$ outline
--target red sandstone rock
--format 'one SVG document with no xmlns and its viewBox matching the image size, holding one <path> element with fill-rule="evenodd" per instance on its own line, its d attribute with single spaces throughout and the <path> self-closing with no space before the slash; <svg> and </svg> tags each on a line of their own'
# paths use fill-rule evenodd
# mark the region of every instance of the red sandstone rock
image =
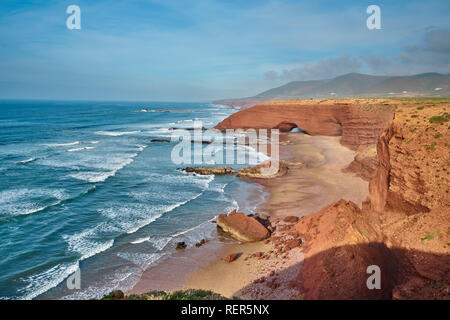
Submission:
<svg viewBox="0 0 450 320">
<path fill-rule="evenodd" d="M 235 239 L 242 242 L 249 242 L 260 241 L 266 239 L 270 234 L 268 230 L 260 223 L 256 219 L 252 217 L 247 216 L 243 213 L 239 213 L 234 210 L 229 215 L 223 214 L 219 215 L 217 223 L 218 227 Z"/>
<path fill-rule="evenodd" d="M 392 124 L 380 135 L 377 145 L 378 168 L 370 183 L 370 196 L 363 204 L 362 210 L 352 203 L 341 200 L 316 213 L 303 217 L 293 228 L 293 234 L 301 235 L 307 240 L 304 245 L 305 260 L 295 284 L 304 294 L 305 299 L 448 299 L 448 288 L 441 285 L 450 282 L 448 245 L 448 241 L 442 229 L 447 230 L 450 221 L 449 196 L 448 192 L 449 178 L 448 174 L 441 174 L 448 162 L 448 147 L 450 140 L 449 136 L 444 134 L 449 129 L 439 124 L 430 124 L 430 121 L 418 121 L 411 125 L 411 118 L 418 117 L 418 110 L 423 110 L 421 117 L 425 119 L 441 114 L 443 110 L 437 107 L 420 109 L 415 106 L 397 114 Z M 378 265 L 381 270 L 381 290 L 368 290 L 364 284 L 367 279 L 366 270 L 368 265 Z M 435 140 L 440 138 L 439 147 Z"/>
<path fill-rule="evenodd" d="M 254 255 L 255 257 L 260 258 L 264 255 L 262 252 L 256 252 Z"/>
<path fill-rule="evenodd" d="M 239 258 L 240 254 L 238 253 L 233 253 L 229 255 L 224 258 L 224 261 L 230 263 L 234 261 Z"/>
<path fill-rule="evenodd" d="M 288 250 L 294 249 L 294 248 L 302 246 L 301 245 L 301 239 L 293 239 L 288 241 L 287 241 L 285 245 Z"/>
<path fill-rule="evenodd" d="M 375 174 L 378 167 L 378 161 L 376 149 L 376 144 L 368 147 L 357 153 L 354 159 L 347 167 L 343 169 L 343 172 L 351 172 L 355 173 L 359 176 L 365 180 L 370 181 Z"/>
<path fill-rule="evenodd" d="M 294 216 L 287 216 L 283 218 L 283 221 L 289 223 L 296 223 L 299 219 L 298 217 Z"/>
<path fill-rule="evenodd" d="M 284 131 L 288 129 L 294 124 L 311 135 L 321 135 L 338 136 L 342 135 L 341 143 L 355 150 L 361 145 L 368 146 L 376 143 L 377 137 L 384 129 L 393 117 L 393 112 L 388 109 L 383 112 L 368 112 L 358 106 L 345 103 L 335 104 L 302 104 L 302 102 L 275 102 L 261 104 L 235 113 L 218 124 L 216 128 L 220 130 L 231 129 L 247 129 L 251 128 L 256 129 L 266 129 L 279 128 Z"/>
</svg>

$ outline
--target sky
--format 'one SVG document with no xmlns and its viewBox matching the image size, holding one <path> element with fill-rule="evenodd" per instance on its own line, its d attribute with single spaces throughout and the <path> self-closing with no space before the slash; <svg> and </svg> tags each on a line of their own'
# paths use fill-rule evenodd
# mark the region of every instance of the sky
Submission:
<svg viewBox="0 0 450 320">
<path fill-rule="evenodd" d="M 105 0 L 0 0 L 0 99 L 105 100 L 138 101 L 209 101 L 214 99 L 248 97 L 291 81 L 325 79 L 352 72 L 358 72 L 379 75 L 407 75 L 428 72 L 450 73 L 450 0 L 349 1 L 313 0 L 131 0 L 124 1 Z M 369 30 L 366 25 L 368 5 L 379 5 L 381 12 L 381 30 Z M 81 11 L 81 30 L 68 30 L 66 8 L 71 5 L 78 5 Z"/>
</svg>

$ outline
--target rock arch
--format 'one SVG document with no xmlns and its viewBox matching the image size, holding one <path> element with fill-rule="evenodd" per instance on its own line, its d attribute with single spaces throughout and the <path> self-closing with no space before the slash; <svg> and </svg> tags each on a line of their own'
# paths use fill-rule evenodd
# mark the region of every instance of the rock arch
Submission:
<svg viewBox="0 0 450 320">
<path fill-rule="evenodd" d="M 301 132 L 307 134 L 308 134 L 306 130 L 304 130 L 295 123 L 293 122 L 283 121 L 274 127 L 274 129 L 279 129 L 280 132 Z M 294 129 L 298 129 L 299 130 L 297 130 Z"/>
</svg>

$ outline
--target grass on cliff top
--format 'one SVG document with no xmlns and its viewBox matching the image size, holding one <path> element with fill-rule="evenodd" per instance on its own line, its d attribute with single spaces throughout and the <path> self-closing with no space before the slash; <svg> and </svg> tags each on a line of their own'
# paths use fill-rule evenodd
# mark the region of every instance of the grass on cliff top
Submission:
<svg viewBox="0 0 450 320">
<path fill-rule="evenodd" d="M 444 115 L 434 116 L 432 116 L 429 120 L 430 123 L 436 123 L 443 124 L 444 122 L 448 122 L 450 119 L 450 114 L 446 113 L 442 114 Z"/>
<path fill-rule="evenodd" d="M 189 289 L 185 290 L 181 290 L 169 292 L 161 291 L 154 291 L 146 293 L 140 294 L 133 294 L 126 297 L 123 292 L 119 290 L 112 291 L 112 292 L 102 298 L 102 300 L 229 300 L 229 299 L 219 294 L 213 292 L 209 290 L 193 289 Z"/>
</svg>

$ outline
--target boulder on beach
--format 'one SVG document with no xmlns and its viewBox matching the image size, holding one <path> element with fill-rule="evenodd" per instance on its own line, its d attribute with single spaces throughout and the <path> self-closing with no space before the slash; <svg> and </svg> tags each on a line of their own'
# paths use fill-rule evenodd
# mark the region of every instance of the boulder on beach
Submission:
<svg viewBox="0 0 450 320">
<path fill-rule="evenodd" d="M 252 217 L 247 216 L 243 213 L 239 213 L 234 210 L 227 215 L 223 214 L 219 215 L 217 222 L 217 226 L 223 231 L 228 234 L 233 238 L 239 241 L 244 242 L 249 242 L 260 241 L 265 239 L 271 235 L 267 228 L 263 225 L 256 219 Z"/>
<path fill-rule="evenodd" d="M 230 263 L 238 259 L 241 254 L 239 253 L 233 253 L 231 254 L 230 254 L 224 258 L 224 261 L 228 263 Z"/>
<path fill-rule="evenodd" d="M 184 169 L 184 170 L 189 173 L 194 173 L 202 175 L 219 175 L 234 174 L 235 172 L 234 168 L 228 167 L 188 167 Z"/>
<path fill-rule="evenodd" d="M 287 165 L 282 161 L 270 160 L 266 160 L 258 165 L 246 167 L 238 171 L 237 177 L 252 178 L 272 178 L 282 176 L 286 174 L 288 169 Z"/>
</svg>

